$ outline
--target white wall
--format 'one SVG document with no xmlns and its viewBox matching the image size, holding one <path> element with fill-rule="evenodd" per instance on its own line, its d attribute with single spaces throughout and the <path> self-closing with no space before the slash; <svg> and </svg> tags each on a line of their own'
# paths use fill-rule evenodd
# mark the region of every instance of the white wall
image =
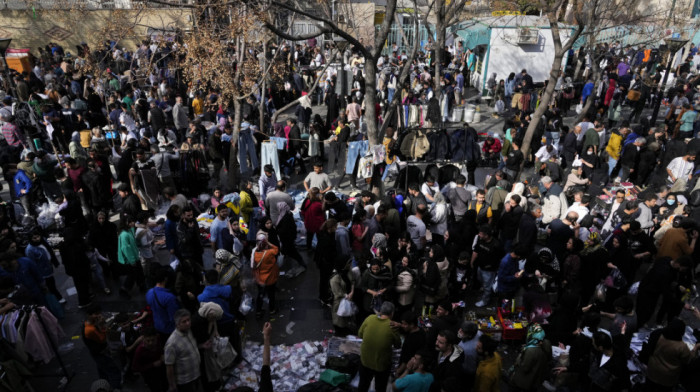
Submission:
<svg viewBox="0 0 700 392">
<path fill-rule="evenodd" d="M 539 29 L 539 39 L 537 45 L 517 45 L 518 33 L 518 28 L 492 28 L 490 42 L 490 53 L 488 59 L 488 66 L 485 70 L 483 81 L 488 79 L 493 72 L 497 74 L 497 80 L 506 79 L 511 72 L 519 73 L 524 67 L 532 77 L 535 83 L 542 82 L 548 78 L 554 56 L 554 50 L 551 29 Z M 563 45 L 571 32 L 568 29 L 559 29 Z M 562 67 L 566 66 L 566 56 L 562 65 Z"/>
</svg>

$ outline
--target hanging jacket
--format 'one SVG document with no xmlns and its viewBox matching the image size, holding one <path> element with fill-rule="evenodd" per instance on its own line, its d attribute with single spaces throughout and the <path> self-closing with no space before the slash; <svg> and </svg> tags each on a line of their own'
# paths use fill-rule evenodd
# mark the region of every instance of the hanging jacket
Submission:
<svg viewBox="0 0 700 392">
<path fill-rule="evenodd" d="M 471 127 L 467 127 L 465 131 L 466 133 L 465 157 L 466 161 L 471 162 L 478 161 L 481 157 L 481 149 L 478 143 L 478 136 L 475 129 Z"/>
<path fill-rule="evenodd" d="M 433 123 L 437 123 L 440 122 L 440 105 L 438 100 L 436 97 L 432 97 L 428 103 L 427 116 L 426 116 L 429 121 Z"/>
<path fill-rule="evenodd" d="M 426 156 L 426 161 L 432 161 L 445 159 L 449 159 L 450 153 L 449 139 L 444 131 L 440 130 L 428 134 L 428 140 L 430 148 Z"/>
<path fill-rule="evenodd" d="M 420 130 L 416 130 L 408 133 L 405 137 L 401 145 L 400 149 L 402 154 L 407 157 L 414 160 L 422 157 L 429 151 L 430 145 L 429 141 L 424 132 Z"/>
<path fill-rule="evenodd" d="M 448 131 L 449 138 L 450 154 L 453 161 L 463 161 L 466 154 L 466 148 L 465 131 L 462 129 L 458 129 L 453 131 Z"/>
</svg>

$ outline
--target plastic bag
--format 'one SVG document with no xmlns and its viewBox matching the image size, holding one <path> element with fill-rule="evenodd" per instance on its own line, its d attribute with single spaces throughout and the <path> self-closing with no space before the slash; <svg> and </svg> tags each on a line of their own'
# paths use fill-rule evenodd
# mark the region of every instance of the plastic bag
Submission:
<svg viewBox="0 0 700 392">
<path fill-rule="evenodd" d="M 231 365 L 237 356 L 237 352 L 233 348 L 229 341 L 229 337 L 215 337 L 213 340 L 212 352 L 213 351 L 215 355 L 215 360 L 220 368 L 224 369 Z"/>
<path fill-rule="evenodd" d="M 580 102 L 576 107 L 575 109 L 577 114 L 580 114 L 583 110 L 583 106 Z"/>
<path fill-rule="evenodd" d="M 247 291 L 243 293 L 239 307 L 239 312 L 244 315 L 247 315 L 252 310 L 253 306 L 253 300 L 251 295 L 247 292 Z"/>
<path fill-rule="evenodd" d="M 356 314 L 357 310 L 357 308 L 355 304 L 351 301 L 346 298 L 343 298 L 340 303 L 338 308 L 337 315 L 341 317 L 350 317 Z"/>
</svg>

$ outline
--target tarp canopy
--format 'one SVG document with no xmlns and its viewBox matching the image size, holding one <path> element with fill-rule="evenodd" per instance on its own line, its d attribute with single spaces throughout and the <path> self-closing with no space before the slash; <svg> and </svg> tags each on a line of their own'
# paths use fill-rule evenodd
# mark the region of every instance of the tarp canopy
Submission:
<svg viewBox="0 0 700 392">
<path fill-rule="evenodd" d="M 490 41 L 490 27 L 482 24 L 471 22 L 464 22 L 452 28 L 452 34 L 456 35 L 463 43 L 464 48 L 468 49 L 472 49 L 480 45 L 488 45 Z"/>
</svg>

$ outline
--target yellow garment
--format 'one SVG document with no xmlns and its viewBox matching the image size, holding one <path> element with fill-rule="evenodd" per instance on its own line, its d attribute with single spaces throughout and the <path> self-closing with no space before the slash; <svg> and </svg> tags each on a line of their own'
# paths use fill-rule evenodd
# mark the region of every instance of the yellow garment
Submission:
<svg viewBox="0 0 700 392">
<path fill-rule="evenodd" d="M 195 98 L 192 102 L 193 111 L 195 115 L 202 115 L 203 113 L 203 103 L 202 99 L 198 98 Z"/>
<path fill-rule="evenodd" d="M 342 129 L 342 128 L 339 124 L 335 130 L 334 133 L 336 136 L 339 135 Z"/>
<path fill-rule="evenodd" d="M 478 202 L 475 206 L 475 208 L 477 216 L 478 216 L 479 213 L 481 208 L 485 205 L 483 204 L 478 204 Z M 493 215 L 491 207 L 489 206 L 486 214 L 487 218 L 492 218 Z"/>
<path fill-rule="evenodd" d="M 623 136 L 616 132 L 613 132 L 611 135 L 606 148 L 606 152 L 608 153 L 609 157 L 615 160 L 619 160 L 622 149 L 622 144 L 624 139 Z"/>
<path fill-rule="evenodd" d="M 385 149 L 386 154 L 385 161 L 387 165 L 393 163 L 395 159 L 395 156 L 390 154 L 390 143 L 394 140 L 391 138 L 385 137 L 383 140 L 383 145 Z"/>
</svg>

